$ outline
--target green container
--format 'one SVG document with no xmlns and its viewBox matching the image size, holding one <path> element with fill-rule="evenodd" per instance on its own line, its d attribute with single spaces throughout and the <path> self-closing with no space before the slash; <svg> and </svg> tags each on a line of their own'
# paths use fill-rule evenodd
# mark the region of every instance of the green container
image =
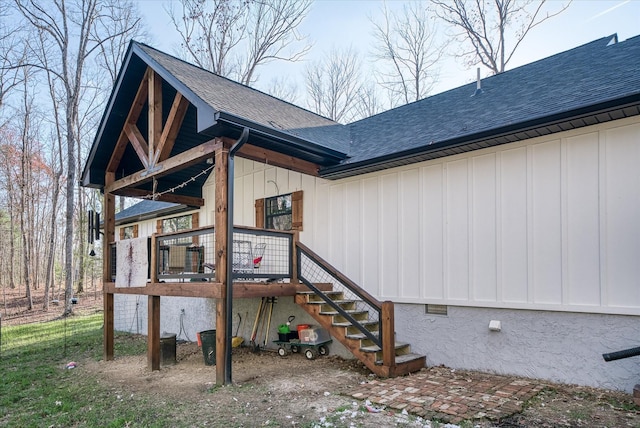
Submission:
<svg viewBox="0 0 640 428">
<path fill-rule="evenodd" d="M 216 364 L 216 330 L 207 330 L 199 333 L 202 344 L 202 348 L 204 360 L 205 365 L 211 366 Z"/>
<path fill-rule="evenodd" d="M 290 332 L 290 328 L 289 325 L 285 324 L 281 324 L 280 326 L 279 324 L 278 331 L 279 333 L 286 334 Z"/>
</svg>

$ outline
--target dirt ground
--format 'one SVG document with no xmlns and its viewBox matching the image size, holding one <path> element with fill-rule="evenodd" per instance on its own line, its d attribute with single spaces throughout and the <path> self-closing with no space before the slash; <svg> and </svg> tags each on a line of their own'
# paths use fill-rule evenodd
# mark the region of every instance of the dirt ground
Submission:
<svg viewBox="0 0 640 428">
<path fill-rule="evenodd" d="M 232 372 L 233 386 L 216 387 L 214 366 L 205 366 L 200 348 L 194 343 L 180 343 L 177 347 L 177 365 L 163 365 L 160 371 L 152 372 L 147 369 L 145 355 L 117 358 L 110 362 L 83 360 L 76 373 L 88 371 L 96 374 L 113 392 L 115 399 L 124 400 L 140 397 L 175 403 L 184 403 L 190 411 L 191 422 L 198 426 L 219 426 L 221 420 L 228 426 L 381 427 L 399 426 L 440 428 L 469 427 L 640 427 L 640 407 L 635 406 L 631 394 L 576 386 L 540 383 L 545 386 L 540 393 L 526 403 L 522 411 L 499 420 L 462 421 L 459 425 L 448 424 L 444 421 L 431 421 L 392 409 L 371 405 L 371 413 L 364 402 L 352 398 L 350 392 L 374 378 L 362 364 L 355 360 L 346 360 L 330 355 L 309 362 L 301 355 L 278 356 L 273 352 L 252 353 L 248 348 L 234 348 Z M 41 322 L 59 317 L 63 307 L 52 305 L 48 312 L 41 311 L 42 297 L 34 291 L 34 310 L 27 310 L 23 290 L 4 290 L 1 311 L 5 325 Z M 73 309 L 78 313 L 102 309 L 102 292 L 91 288 L 88 292 L 78 296 L 78 303 Z M 464 372 L 467 377 L 473 378 L 475 372 Z M 206 409 L 194 413 L 193 409 Z"/>
<path fill-rule="evenodd" d="M 574 386 L 548 385 L 526 405 L 523 411 L 498 421 L 466 421 L 456 425 L 440 421 L 432 421 L 388 408 L 373 406 L 368 411 L 367 403 L 353 399 L 349 392 L 374 377 L 361 363 L 329 355 L 310 361 L 298 353 L 280 357 L 273 352 L 263 351 L 255 353 L 246 348 L 234 348 L 232 363 L 233 386 L 215 387 L 215 366 L 205 366 L 200 348 L 194 343 L 184 343 L 177 346 L 177 365 L 163 365 L 161 371 L 153 372 L 146 369 L 146 356 L 124 357 L 111 362 L 86 362 L 80 370 L 88 370 L 97 374 L 120 397 L 144 396 L 157 400 L 167 400 L 191 403 L 204 410 L 197 425 L 219 424 L 223 420 L 230 426 L 386 427 L 398 426 L 417 427 L 480 427 L 640 427 L 640 408 L 634 406 L 630 394 Z"/>
</svg>

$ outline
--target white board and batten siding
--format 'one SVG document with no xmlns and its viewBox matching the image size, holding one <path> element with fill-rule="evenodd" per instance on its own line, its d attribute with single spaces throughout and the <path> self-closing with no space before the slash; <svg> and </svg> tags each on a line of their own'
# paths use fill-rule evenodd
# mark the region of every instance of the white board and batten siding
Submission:
<svg viewBox="0 0 640 428">
<path fill-rule="evenodd" d="M 329 181 L 242 159 L 236 159 L 235 190 L 236 224 L 255 225 L 254 199 L 303 190 L 304 224 L 301 240 L 364 288 L 382 300 L 390 299 L 396 302 L 640 315 L 640 122 L 636 117 L 551 135 L 342 180 Z"/>
</svg>

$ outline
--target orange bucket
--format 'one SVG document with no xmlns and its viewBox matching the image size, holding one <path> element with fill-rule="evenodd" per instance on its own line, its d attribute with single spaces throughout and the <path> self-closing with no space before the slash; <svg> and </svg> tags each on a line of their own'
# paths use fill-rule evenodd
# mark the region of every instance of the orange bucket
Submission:
<svg viewBox="0 0 640 428">
<path fill-rule="evenodd" d="M 299 324 L 298 323 L 297 328 L 298 335 L 300 335 L 302 330 L 304 330 L 310 328 L 310 325 L 308 324 Z"/>
</svg>

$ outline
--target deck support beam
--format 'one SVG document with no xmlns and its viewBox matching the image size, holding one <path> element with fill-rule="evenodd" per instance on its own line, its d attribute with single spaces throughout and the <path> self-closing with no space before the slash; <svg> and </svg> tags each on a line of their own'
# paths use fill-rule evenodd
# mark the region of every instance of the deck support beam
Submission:
<svg viewBox="0 0 640 428">
<path fill-rule="evenodd" d="M 103 205 L 104 230 L 103 241 L 103 284 L 112 281 L 111 274 L 111 267 L 114 262 L 111 258 L 110 243 L 114 241 L 115 237 L 115 196 L 105 191 Z M 109 292 L 103 287 L 104 324 L 103 335 L 103 357 L 105 361 L 113 360 L 114 356 L 114 294 Z M 115 174 L 112 172 L 107 172 L 105 176 L 105 186 L 112 184 L 115 179 Z"/>
<path fill-rule="evenodd" d="M 220 296 L 216 301 L 216 385 L 223 385 L 227 374 L 226 369 L 227 342 L 226 338 L 227 308 L 227 300 L 228 296 L 226 287 L 227 279 L 227 256 L 228 202 L 227 198 L 228 148 L 225 143 L 224 147 L 215 150 L 215 218 L 216 282 L 223 284 L 220 290 Z"/>
<path fill-rule="evenodd" d="M 382 301 L 381 313 L 382 337 L 382 341 L 383 365 L 389 369 L 389 376 L 393 377 L 396 366 L 395 357 L 395 336 L 394 313 L 394 303 L 390 301 Z"/>
<path fill-rule="evenodd" d="M 160 370 L 160 296 L 154 296 L 150 295 L 148 298 L 148 338 L 147 357 L 148 367 L 152 370 Z"/>
</svg>

